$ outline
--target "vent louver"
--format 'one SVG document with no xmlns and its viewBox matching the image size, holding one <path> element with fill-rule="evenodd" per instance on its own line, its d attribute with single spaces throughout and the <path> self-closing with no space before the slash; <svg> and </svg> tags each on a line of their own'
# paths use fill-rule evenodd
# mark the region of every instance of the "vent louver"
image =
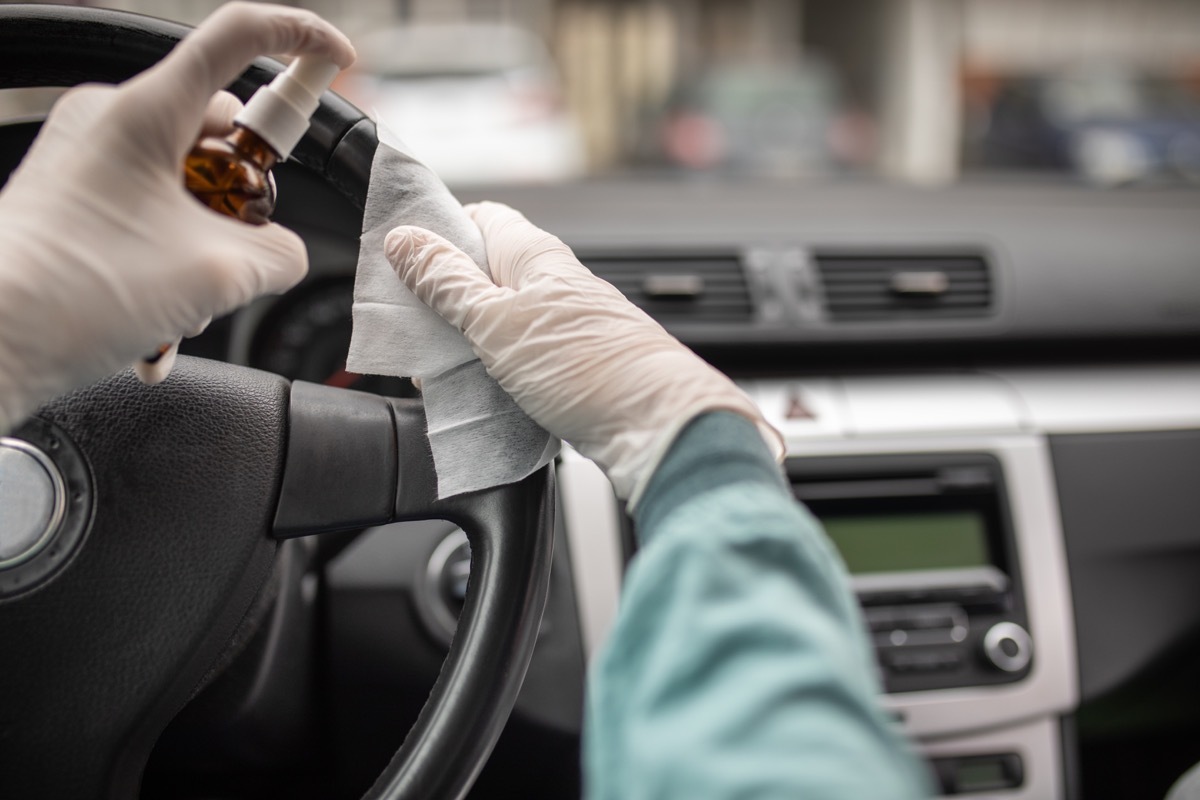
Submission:
<svg viewBox="0 0 1200 800">
<path fill-rule="evenodd" d="M 827 313 L 833 321 L 856 321 L 894 319 L 948 319 L 984 316 L 990 313 L 993 300 L 992 283 L 987 262 L 980 255 L 816 255 L 815 261 L 822 283 Z"/>
<path fill-rule="evenodd" d="M 611 283 L 635 304 L 662 323 L 725 323 L 744 322 L 751 319 L 754 308 L 740 261 L 736 256 L 702 255 L 664 255 L 597 255 L 580 259 L 596 275 Z"/>
</svg>

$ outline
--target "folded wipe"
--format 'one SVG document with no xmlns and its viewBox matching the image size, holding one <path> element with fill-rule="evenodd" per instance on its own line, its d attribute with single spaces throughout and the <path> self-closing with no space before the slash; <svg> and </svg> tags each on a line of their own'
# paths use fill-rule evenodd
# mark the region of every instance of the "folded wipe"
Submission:
<svg viewBox="0 0 1200 800">
<path fill-rule="evenodd" d="M 427 307 L 401 283 L 384 254 L 384 238 L 397 225 L 413 225 L 436 232 L 464 251 L 487 273 L 486 253 L 480 232 L 438 177 L 410 154 L 398 138 L 380 126 L 380 142 L 373 161 L 354 289 L 353 330 L 346 368 L 356 373 L 420 377 L 430 440 L 438 481 L 439 496 L 444 497 L 520 480 L 552 460 L 560 444 L 522 411 L 488 374 L 460 332 Z"/>
</svg>

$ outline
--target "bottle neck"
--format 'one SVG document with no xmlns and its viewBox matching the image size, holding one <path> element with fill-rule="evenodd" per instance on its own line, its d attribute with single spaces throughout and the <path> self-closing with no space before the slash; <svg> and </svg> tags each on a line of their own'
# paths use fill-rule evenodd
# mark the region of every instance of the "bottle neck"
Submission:
<svg viewBox="0 0 1200 800">
<path fill-rule="evenodd" d="M 234 129 L 226 138 L 240 153 L 257 164 L 265 171 L 270 170 L 279 160 L 278 154 L 256 133 L 248 128 L 235 124 Z"/>
</svg>

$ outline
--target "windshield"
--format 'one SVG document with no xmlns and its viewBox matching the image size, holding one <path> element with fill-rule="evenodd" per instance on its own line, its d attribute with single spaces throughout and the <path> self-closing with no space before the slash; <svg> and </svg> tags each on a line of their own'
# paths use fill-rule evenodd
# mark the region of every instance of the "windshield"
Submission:
<svg viewBox="0 0 1200 800">
<path fill-rule="evenodd" d="M 798 181 L 879 179 L 934 185 L 976 179 L 1028 177 L 1114 186 L 1151 183 L 1200 184 L 1200 4 L 1168 0 L 1021 2 L 998 0 L 512 0 L 492 2 L 412 0 L 300 0 L 350 33 L 359 45 L 360 63 L 336 88 L 379 117 L 452 184 L 554 182 L 634 176 L 676 179 Z M 217 2 L 123 0 L 120 7 L 194 23 L 208 14 Z M 10 93 L 0 98 L 0 113 L 11 118 L 43 98 Z"/>
</svg>

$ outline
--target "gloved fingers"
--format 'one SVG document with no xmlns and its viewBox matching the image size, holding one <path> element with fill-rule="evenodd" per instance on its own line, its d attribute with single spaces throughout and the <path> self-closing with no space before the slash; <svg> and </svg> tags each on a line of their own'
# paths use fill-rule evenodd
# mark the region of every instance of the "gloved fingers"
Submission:
<svg viewBox="0 0 1200 800">
<path fill-rule="evenodd" d="M 200 137 L 224 135 L 232 130 L 234 117 L 244 108 L 242 103 L 235 95 L 223 90 L 213 95 L 206 107 L 200 130 Z"/>
<path fill-rule="evenodd" d="M 251 226 L 236 220 L 204 213 L 209 223 L 223 229 L 212 234 L 212 241 L 222 243 L 201 256 L 191 275 L 186 276 L 187 285 L 178 286 L 181 296 L 193 298 L 197 311 L 204 315 L 219 315 L 232 311 L 261 295 L 281 293 L 298 283 L 307 272 L 307 252 L 301 239 L 293 232 L 275 223 L 262 226 Z"/>
<path fill-rule="evenodd" d="M 161 356 L 152 363 L 144 359 L 138 359 L 133 366 L 135 374 L 142 383 L 148 385 L 155 385 L 162 382 L 170 373 L 177 358 L 180 340 L 176 339 Z"/>
<path fill-rule="evenodd" d="M 203 319 L 200 323 L 185 333 L 185 338 L 192 338 L 201 335 L 211 323 L 214 318 L 210 315 Z"/>
<path fill-rule="evenodd" d="M 356 54 L 348 38 L 332 25 L 306 10 L 255 3 L 235 2 L 220 7 L 157 65 L 127 83 L 131 101 L 140 109 L 159 108 L 159 123 L 166 127 L 162 132 L 175 151 L 171 154 L 176 160 L 182 157 L 195 141 L 208 99 L 236 78 L 256 56 L 272 54 L 315 55 L 326 57 L 342 68 L 354 62 Z"/>
<path fill-rule="evenodd" d="M 480 229 L 485 242 L 489 268 L 497 284 L 519 289 L 529 281 L 545 274 L 561 274 L 583 270 L 568 247 L 557 237 L 535 226 L 519 212 L 504 204 L 493 202 L 482 202 L 465 206 L 465 210 Z"/>
<path fill-rule="evenodd" d="M 499 203 L 485 202 L 466 206 L 467 212 L 480 228 L 485 244 L 489 268 L 497 284 L 520 290 L 528 289 L 540 283 L 540 289 L 561 300 L 569 297 L 592 308 L 604 307 L 606 312 L 648 318 L 611 284 L 595 276 L 559 238 L 535 226 L 516 210 Z"/>
<path fill-rule="evenodd" d="M 385 254 L 401 281 L 424 303 L 460 330 L 465 330 L 473 315 L 491 303 L 511 295 L 511 291 L 495 285 L 479 268 L 472 259 L 443 237 L 426 230 L 410 226 L 400 226 L 390 231 L 385 240 Z"/>
<path fill-rule="evenodd" d="M 144 359 L 138 359 L 133 366 L 135 374 L 142 383 L 148 385 L 155 385 L 164 381 L 173 368 L 178 352 L 182 340 L 176 339 L 163 354 L 151 363 Z M 188 338 L 194 337 L 203 333 L 212 321 L 212 316 L 208 316 L 184 335 Z"/>
</svg>

